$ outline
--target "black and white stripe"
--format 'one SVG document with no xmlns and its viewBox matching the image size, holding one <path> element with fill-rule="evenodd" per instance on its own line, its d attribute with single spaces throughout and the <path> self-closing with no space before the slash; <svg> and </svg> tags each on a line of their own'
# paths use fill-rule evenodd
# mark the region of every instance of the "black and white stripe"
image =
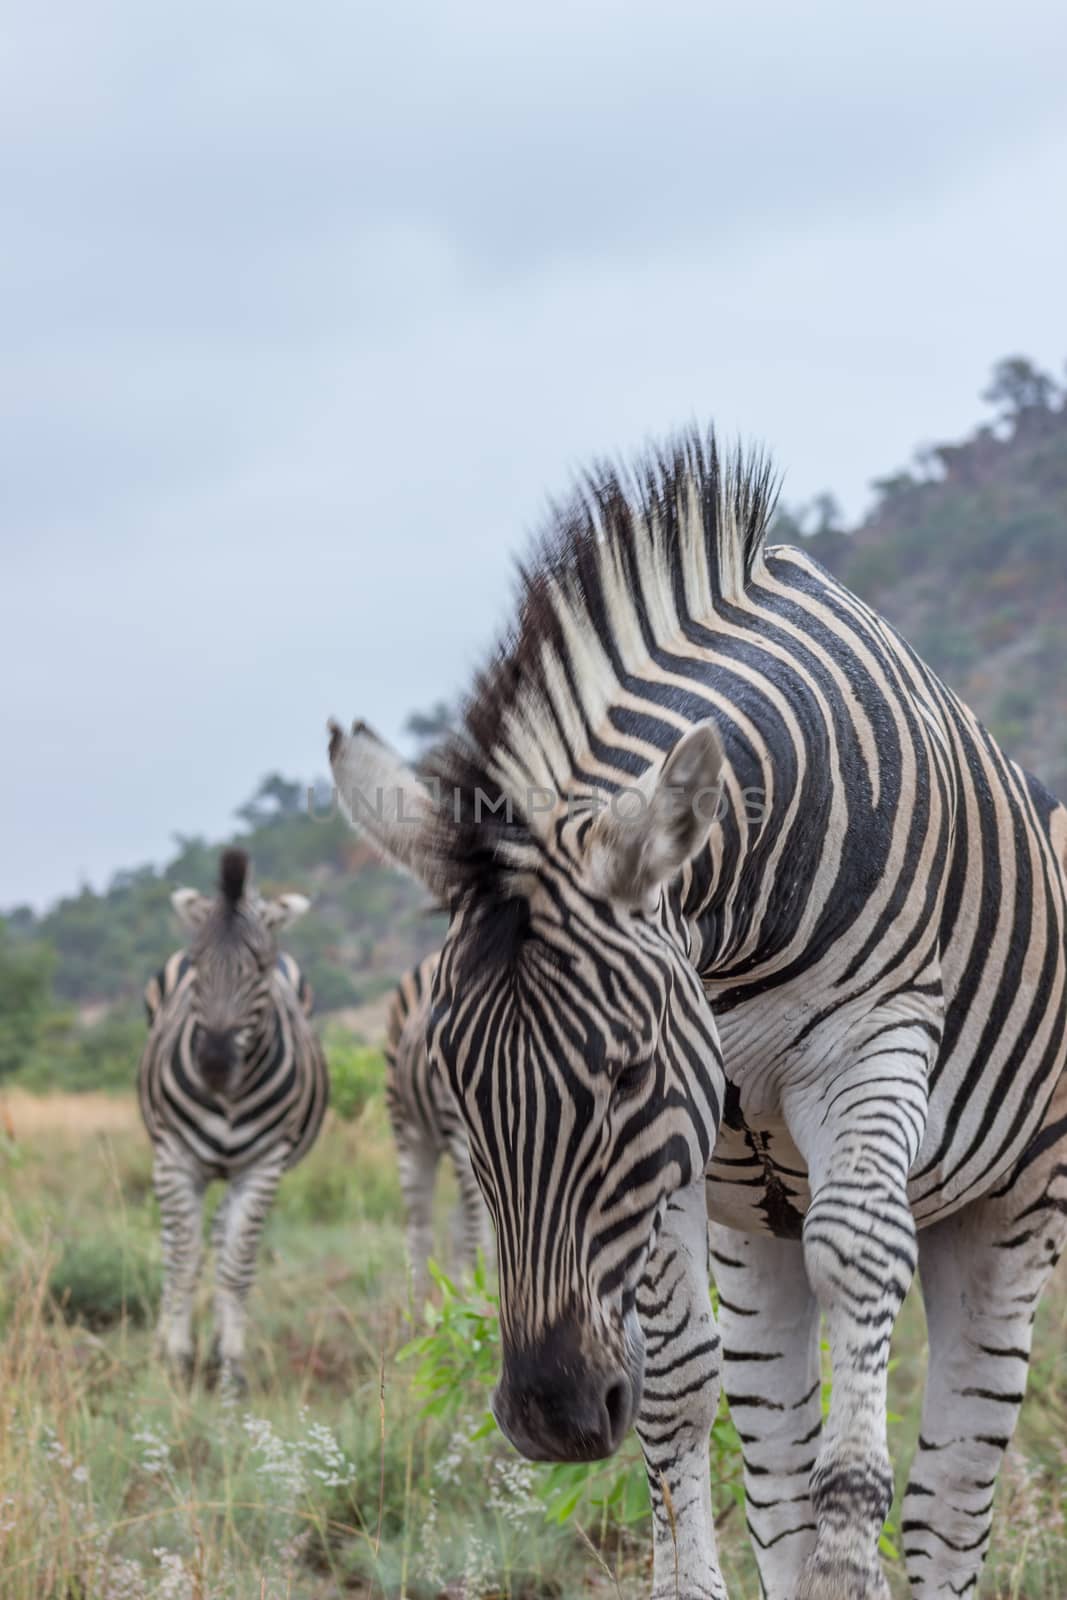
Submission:
<svg viewBox="0 0 1067 1600">
<path fill-rule="evenodd" d="M 486 1209 L 472 1169 L 465 1125 L 446 1081 L 431 1067 L 426 1039 L 432 981 L 438 958 L 435 952 L 404 975 L 392 997 L 387 1016 L 384 1054 L 387 1062 L 386 1103 L 397 1152 L 401 1186 L 407 1212 L 408 1248 L 415 1306 L 421 1306 L 430 1288 L 427 1266 L 433 1247 L 432 1199 L 439 1160 L 447 1151 L 454 1168 L 459 1194 L 455 1231 L 459 1269 L 472 1266 L 480 1249 L 488 1257 L 491 1237 Z"/>
<path fill-rule="evenodd" d="M 453 907 L 434 987 L 430 1050 L 457 1096 L 497 1232 L 504 1358 L 496 1415 L 524 1453 L 577 1460 L 613 1450 L 632 1418 L 644 1445 L 655 1514 L 654 1600 L 722 1600 L 707 1487 L 707 1437 L 721 1368 L 745 1452 L 749 1521 L 768 1600 L 887 1600 L 876 1544 L 892 1491 L 884 1406 L 890 1332 L 918 1259 L 932 1332 L 922 1449 L 905 1506 L 906 1559 L 915 1595 L 973 1594 L 989 1536 L 993 1481 L 1022 1396 L 1033 1309 L 1067 1232 L 1067 812 L 1014 763 L 886 623 L 797 549 L 763 547 L 772 486 L 767 468 L 691 438 L 628 478 L 596 472 L 526 567 L 514 627 L 475 684 L 461 728 L 429 764 L 430 790 L 362 724 L 330 738 L 335 779 L 355 823 Z M 835 1388 L 826 1427 L 819 1412 L 818 1315 L 827 1323 Z M 705 1179 L 724 1348 L 706 1306 Z"/>
<path fill-rule="evenodd" d="M 248 862 L 241 851 L 223 853 L 218 897 L 211 898 L 180 889 L 172 901 L 191 937 L 188 948 L 173 955 L 144 991 L 150 1029 L 139 1071 L 140 1109 L 154 1149 L 154 1183 L 161 1210 L 165 1277 L 159 1339 L 168 1361 L 187 1373 L 194 1363 L 193 1302 L 202 1256 L 202 1202 L 207 1183 L 223 1179 L 228 1188 L 215 1216 L 215 1336 L 213 1360 L 229 1383 L 243 1383 L 246 1298 L 252 1283 L 260 1235 L 282 1174 L 307 1152 L 320 1130 L 328 1099 L 328 1075 L 320 1043 L 310 1023 L 312 993 L 293 957 L 277 951 L 276 934 L 306 911 L 308 902 L 297 894 L 264 901 L 247 886 Z"/>
</svg>

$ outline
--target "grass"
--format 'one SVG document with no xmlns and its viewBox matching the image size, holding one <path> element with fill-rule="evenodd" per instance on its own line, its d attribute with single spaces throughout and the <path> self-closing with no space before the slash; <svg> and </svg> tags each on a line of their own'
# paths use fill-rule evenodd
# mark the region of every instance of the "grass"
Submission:
<svg viewBox="0 0 1067 1600">
<path fill-rule="evenodd" d="M 251 1304 L 250 1396 L 227 1404 L 197 1380 L 189 1391 L 173 1385 L 154 1357 L 150 1320 L 158 1293 L 159 1251 L 148 1151 L 131 1102 L 103 1097 L 17 1095 L 7 1100 L 0 1126 L 0 1588 L 5 1600 L 366 1600 L 548 1600 L 548 1596 L 642 1600 L 648 1589 L 648 1537 L 630 1455 L 587 1485 L 519 1461 L 497 1437 L 475 1438 L 484 1417 L 486 1368 L 453 1338 L 464 1317 L 481 1330 L 478 1310 L 448 1296 L 435 1328 L 454 1343 L 454 1380 L 431 1416 L 416 1381 L 420 1359 L 396 1359 L 410 1338 L 399 1192 L 381 1101 L 373 1097 L 353 1123 L 330 1119 L 315 1152 L 284 1183 L 265 1238 L 259 1282 Z M 1067 1432 L 1067 1282 L 1062 1275 L 1041 1310 L 1030 1398 L 1003 1477 L 984 1597 L 1047 1600 L 1067 1594 L 1067 1555 L 1061 1502 Z M 892 1442 L 902 1484 L 917 1431 L 924 1343 L 921 1307 L 913 1297 L 902 1316 L 892 1381 Z M 732 1594 L 745 1600 L 759 1593 L 739 1511 L 724 1491 L 720 1498 L 723 1559 Z M 202 1348 L 207 1349 L 208 1282 L 202 1296 Z M 441 1250 L 445 1248 L 447 1191 L 442 1202 Z"/>
</svg>

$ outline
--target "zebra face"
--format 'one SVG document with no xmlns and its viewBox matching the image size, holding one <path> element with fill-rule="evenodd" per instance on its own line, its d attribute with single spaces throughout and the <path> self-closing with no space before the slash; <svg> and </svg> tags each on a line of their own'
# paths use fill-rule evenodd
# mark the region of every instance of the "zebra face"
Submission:
<svg viewBox="0 0 1067 1600">
<path fill-rule="evenodd" d="M 722 1085 L 716 1023 L 686 953 L 683 932 L 666 900 L 653 912 L 633 911 L 587 894 L 568 874 L 546 867 L 530 894 L 510 904 L 469 908 L 455 918 L 438 965 L 428 1042 L 434 1069 L 445 1074 L 466 1123 L 474 1169 L 495 1222 L 504 1364 L 493 1407 L 502 1429 L 519 1451 L 533 1459 L 580 1461 L 600 1458 L 616 1450 L 636 1414 L 642 1386 L 643 1342 L 635 1311 L 637 1287 L 671 1194 L 703 1176 L 717 1128 Z"/>
<path fill-rule="evenodd" d="M 182 923 L 192 936 L 188 952 L 194 969 L 190 997 L 191 1057 L 207 1091 L 226 1100 L 237 1097 L 249 1060 L 254 1060 L 270 1006 L 272 980 L 278 957 L 277 932 L 305 913 L 309 903 L 303 896 L 292 894 L 266 901 L 246 888 L 247 861 L 239 851 L 225 853 L 219 896 L 211 899 L 189 889 L 177 890 L 171 901 Z"/>
<path fill-rule="evenodd" d="M 449 1084 L 467 1128 L 473 1168 L 496 1224 L 503 1362 L 494 1408 L 506 1435 L 528 1457 L 568 1461 L 595 1460 L 616 1450 L 640 1403 L 644 1358 L 637 1312 L 637 1288 L 672 1194 L 702 1179 L 717 1130 L 724 1084 L 716 1025 L 689 954 L 679 875 L 710 844 L 710 871 L 725 755 L 711 722 L 693 725 L 623 799 L 574 816 L 571 796 L 537 780 L 536 793 L 554 802 L 546 814 L 479 820 L 477 796 L 489 795 L 495 817 L 509 792 L 499 774 L 528 772 L 511 746 L 478 758 L 480 711 L 469 712 L 465 731 L 423 770 L 439 788 L 435 796 L 365 724 L 330 725 L 330 758 L 341 806 L 383 851 L 454 908 L 435 977 L 427 1042 L 432 1066 Z M 516 711 L 507 736 L 524 737 Z"/>
</svg>

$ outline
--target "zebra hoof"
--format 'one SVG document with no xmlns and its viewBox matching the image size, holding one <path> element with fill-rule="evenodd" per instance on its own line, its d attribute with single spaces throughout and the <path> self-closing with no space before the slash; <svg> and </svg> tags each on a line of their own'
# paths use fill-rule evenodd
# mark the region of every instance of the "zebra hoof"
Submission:
<svg viewBox="0 0 1067 1600">
<path fill-rule="evenodd" d="M 218 1342 L 214 1340 L 202 1370 L 202 1376 L 204 1385 L 207 1390 L 213 1391 L 219 1386 L 222 1370 L 222 1357 Z"/>
<path fill-rule="evenodd" d="M 223 1357 L 217 1338 L 213 1343 L 203 1374 L 205 1386 L 209 1391 L 218 1391 L 224 1398 L 235 1399 L 244 1397 L 248 1391 L 248 1382 L 242 1364 L 234 1359 L 227 1359 Z"/>
<path fill-rule="evenodd" d="M 247 1396 L 249 1385 L 244 1370 L 240 1363 L 231 1360 L 222 1362 L 219 1370 L 218 1381 L 218 1389 L 223 1399 L 238 1400 Z"/>
<path fill-rule="evenodd" d="M 873 1564 L 837 1553 L 823 1553 L 816 1549 L 808 1559 L 795 1592 L 795 1600 L 891 1600 L 891 1592 L 881 1567 L 876 1558 Z"/>
<path fill-rule="evenodd" d="M 173 1381 L 187 1388 L 192 1385 L 196 1364 L 196 1354 L 194 1350 L 185 1350 L 181 1351 L 164 1351 L 163 1355 L 166 1367 Z"/>
</svg>

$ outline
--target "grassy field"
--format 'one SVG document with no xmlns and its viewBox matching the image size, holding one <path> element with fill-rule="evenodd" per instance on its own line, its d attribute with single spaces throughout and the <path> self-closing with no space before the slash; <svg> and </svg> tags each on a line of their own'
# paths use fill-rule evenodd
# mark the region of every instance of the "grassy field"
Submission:
<svg viewBox="0 0 1067 1600">
<path fill-rule="evenodd" d="M 131 1099 L 10 1095 L 0 1110 L 0 1595 L 9 1600 L 313 1600 L 335 1595 L 416 1600 L 606 1596 L 634 1600 L 648 1594 L 647 1533 L 636 1453 L 586 1476 L 522 1464 L 493 1434 L 478 1439 L 494 1357 L 492 1315 L 477 1295 L 451 1302 L 419 1359 L 397 1360 L 410 1339 L 399 1193 L 380 1100 L 373 1100 L 354 1123 L 331 1119 L 315 1152 L 286 1181 L 268 1230 L 251 1315 L 251 1393 L 239 1403 L 172 1385 L 153 1356 L 151 1327 L 158 1295 L 159 1255 L 147 1149 Z M 994 1547 L 983 1595 L 1049 1600 L 1067 1595 L 1067 1548 L 1063 1500 L 1067 1466 L 1067 1280 L 1062 1275 L 1042 1309 L 1030 1398 L 1001 1484 Z M 893 1446 L 902 1482 L 915 1437 L 923 1362 L 922 1308 L 913 1300 L 902 1318 L 893 1381 Z M 719 1490 L 724 1558 L 733 1594 L 746 1600 L 759 1594 L 730 1483 Z M 725 1423 L 719 1439 L 720 1473 L 734 1473 Z M 419 1370 L 439 1383 L 430 1416 Z M 441 1252 L 447 1254 L 447 1184 L 442 1195 Z"/>
</svg>

